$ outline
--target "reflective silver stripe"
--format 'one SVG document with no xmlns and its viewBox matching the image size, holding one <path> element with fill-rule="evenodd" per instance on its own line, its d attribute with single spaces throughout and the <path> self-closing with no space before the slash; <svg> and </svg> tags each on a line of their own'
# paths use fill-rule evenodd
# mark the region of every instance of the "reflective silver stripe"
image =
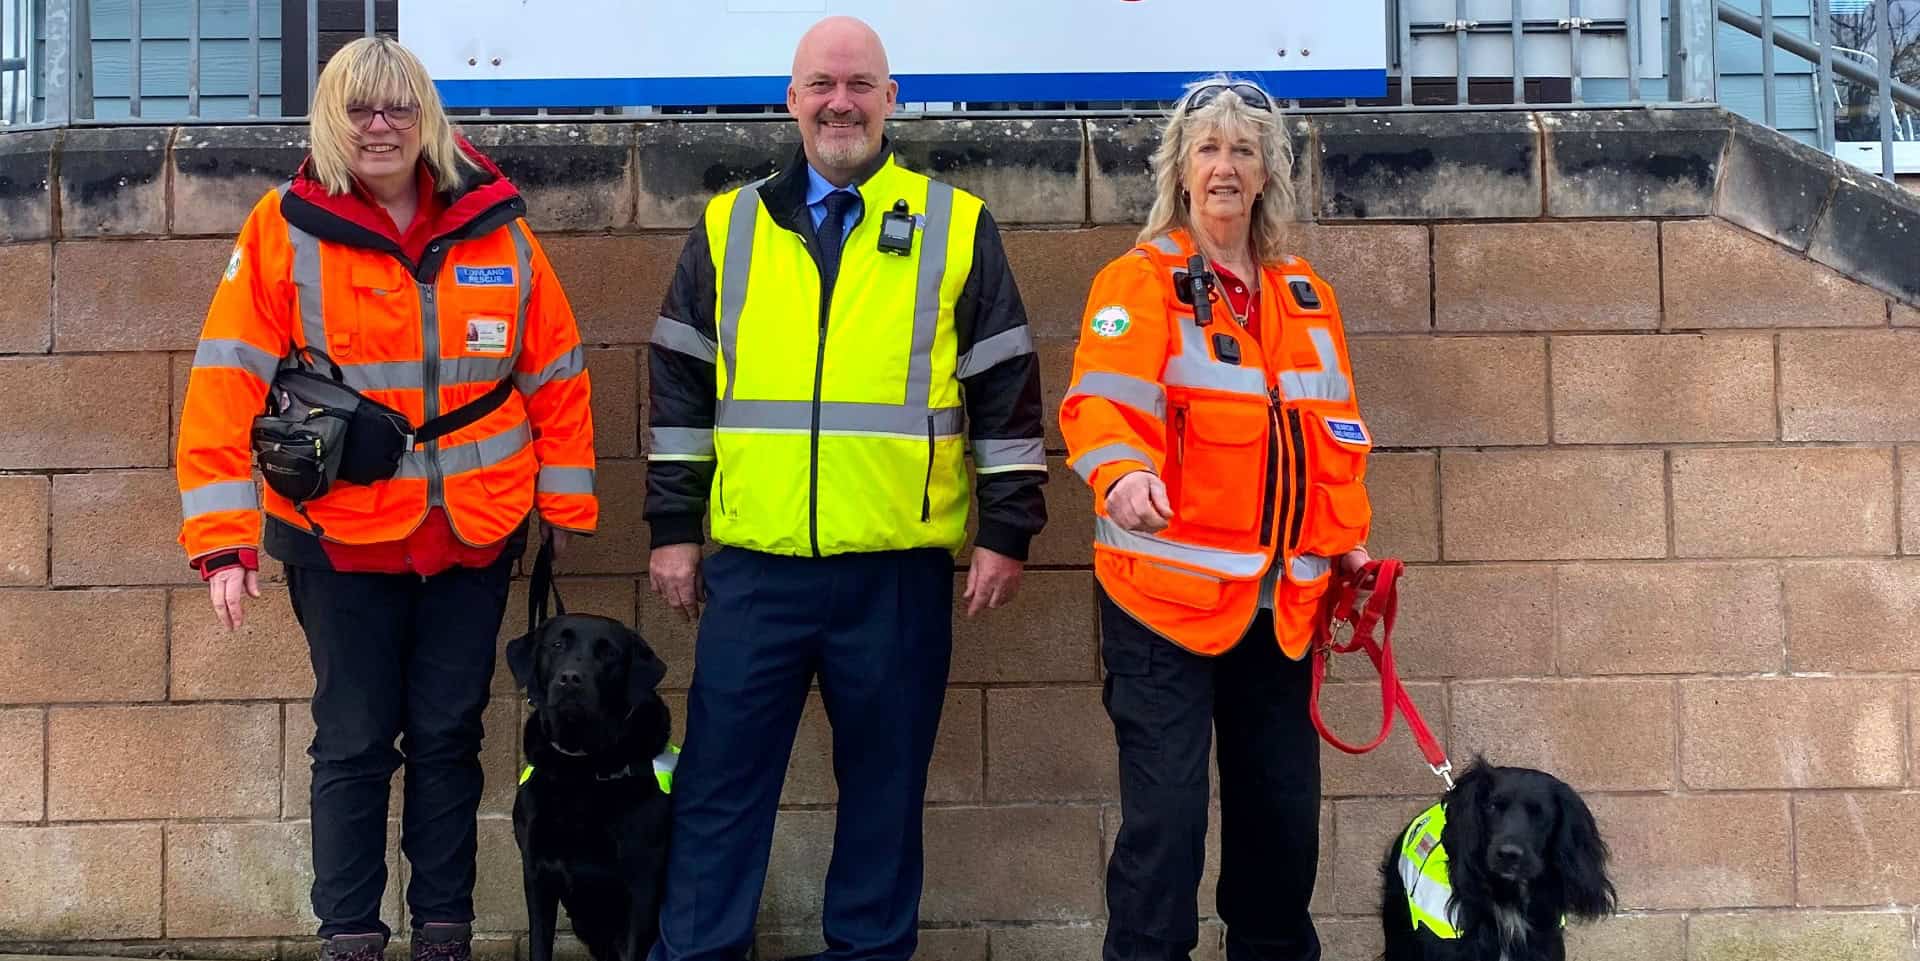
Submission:
<svg viewBox="0 0 1920 961">
<path fill-rule="evenodd" d="M 342 365 L 341 370 L 347 386 L 359 391 L 382 390 L 421 389 L 423 385 L 423 364 L 418 361 L 395 361 Z"/>
<path fill-rule="evenodd" d="M 1178 244 L 1168 235 L 1160 235 L 1151 241 L 1152 245 L 1163 253 L 1172 256 L 1180 256 L 1182 251 Z"/>
<path fill-rule="evenodd" d="M 929 180 L 926 210 L 920 243 L 919 262 L 913 316 L 913 330 L 903 405 L 908 408 L 923 411 L 929 407 L 932 378 L 932 357 L 941 303 L 940 293 L 945 271 L 954 193 L 952 186 Z"/>
<path fill-rule="evenodd" d="M 934 436 L 957 436 L 965 425 L 962 408 L 942 408 L 927 412 L 889 404 L 842 402 L 821 402 L 819 430 L 825 432 L 894 434 L 922 438 L 927 436 L 930 417 Z M 811 431 L 813 424 L 813 401 L 722 400 L 717 409 L 716 429 L 790 431 Z"/>
<path fill-rule="evenodd" d="M 569 494 L 590 495 L 594 493 L 594 470 L 589 468 L 549 466 L 542 465 L 539 470 L 536 483 L 536 492 L 551 494 Z"/>
<path fill-rule="evenodd" d="M 508 225 L 515 249 L 516 261 L 516 279 L 518 298 L 510 348 L 508 352 L 509 361 L 517 358 L 521 350 L 527 317 L 532 285 L 531 262 L 531 245 L 520 222 L 517 218 Z"/>
<path fill-rule="evenodd" d="M 1320 367 L 1318 371 L 1294 370 L 1283 372 L 1280 377 L 1281 387 L 1288 400 L 1317 399 L 1344 403 L 1351 395 L 1350 384 L 1340 368 L 1331 332 L 1327 327 L 1312 327 L 1308 332 L 1313 342 Z"/>
<path fill-rule="evenodd" d="M 1115 549 L 1169 561 L 1232 577 L 1249 578 L 1259 575 L 1268 557 L 1263 553 L 1241 553 L 1179 544 L 1151 535 L 1145 535 L 1126 530 L 1107 517 L 1095 517 L 1096 542 Z"/>
<path fill-rule="evenodd" d="M 713 459 L 715 454 L 712 428 L 650 427 L 649 459 L 672 460 Z"/>
<path fill-rule="evenodd" d="M 1099 397 L 1129 406 L 1158 420 L 1165 420 L 1167 401 L 1165 389 L 1160 384 L 1125 374 L 1105 372 L 1089 372 L 1071 387 L 1067 397 L 1082 396 Z"/>
<path fill-rule="evenodd" d="M 1183 351 L 1168 360 L 1164 379 L 1168 385 L 1194 387 L 1265 397 L 1267 392 L 1264 374 L 1258 368 L 1224 364 L 1213 360 L 1202 327 L 1188 318 L 1176 318 L 1174 322 L 1181 328 Z"/>
<path fill-rule="evenodd" d="M 1290 575 L 1296 582 L 1309 583 L 1317 580 L 1327 575 L 1331 568 L 1331 559 L 1317 555 L 1303 553 L 1293 558 L 1289 568 Z"/>
<path fill-rule="evenodd" d="M 584 347 L 577 345 L 550 363 L 546 368 L 537 374 L 513 373 L 513 380 L 522 394 L 530 396 L 546 384 L 556 381 L 574 378 L 586 370 L 586 363 Z"/>
<path fill-rule="evenodd" d="M 1449 939 L 1458 937 L 1459 926 L 1456 912 L 1451 904 L 1451 888 L 1425 875 L 1416 864 L 1403 853 L 1400 860 L 1399 869 L 1404 889 L 1411 903 L 1430 918 L 1441 920 L 1448 927 L 1446 931 L 1434 930 L 1434 935 Z"/>
<path fill-rule="evenodd" d="M 737 195 L 730 216 L 727 244 L 723 256 L 720 301 L 719 343 L 725 346 L 724 355 L 726 381 L 722 401 L 733 398 L 737 360 L 737 340 L 738 326 L 747 291 L 759 202 L 757 187 L 749 186 L 741 189 Z"/>
<path fill-rule="evenodd" d="M 1119 461 L 1138 461 L 1151 469 L 1154 461 L 1148 453 L 1126 444 L 1108 444 L 1084 452 L 1073 460 L 1070 465 L 1082 478 L 1091 483 L 1094 473 L 1100 466 Z"/>
<path fill-rule="evenodd" d="M 438 455 L 442 469 L 441 476 L 463 473 L 499 463 L 516 454 L 531 443 L 531 434 L 528 426 L 524 421 L 505 431 L 481 440 L 440 449 Z M 424 449 L 408 452 L 402 459 L 396 476 L 414 479 L 433 479 L 430 467 L 430 453 Z"/>
<path fill-rule="evenodd" d="M 971 444 L 976 470 L 983 472 L 992 472 L 1028 468 L 1038 470 L 1045 470 L 1044 438 L 1035 437 L 1015 439 L 972 439 Z"/>
<path fill-rule="evenodd" d="M 192 366 L 197 369 L 212 368 L 226 368 L 243 370 L 268 383 L 273 379 L 280 361 L 266 351 L 248 342 L 237 339 L 209 339 L 198 342 Z"/>
<path fill-rule="evenodd" d="M 180 493 L 183 518 L 188 519 L 220 511 L 256 510 L 260 509 L 260 499 L 255 482 L 250 479 L 212 483 Z"/>
<path fill-rule="evenodd" d="M 326 335 L 321 263 L 320 242 L 317 238 L 289 223 L 287 227 L 289 241 L 293 254 L 292 274 L 298 297 L 303 345 L 324 352 L 328 350 Z"/>
<path fill-rule="evenodd" d="M 657 318 L 650 342 L 654 346 L 666 348 L 712 364 L 717 358 L 717 344 L 690 325 L 663 315 Z"/>
<path fill-rule="evenodd" d="M 975 343 L 972 349 L 959 357 L 956 373 L 957 378 L 963 379 L 992 368 L 1008 360 L 1033 354 L 1034 347 L 1029 328 L 1024 324 Z"/>
<path fill-rule="evenodd" d="M 474 383 L 494 384 L 512 374 L 512 357 L 464 357 L 442 358 L 441 363 L 441 386 L 453 384 Z"/>
</svg>

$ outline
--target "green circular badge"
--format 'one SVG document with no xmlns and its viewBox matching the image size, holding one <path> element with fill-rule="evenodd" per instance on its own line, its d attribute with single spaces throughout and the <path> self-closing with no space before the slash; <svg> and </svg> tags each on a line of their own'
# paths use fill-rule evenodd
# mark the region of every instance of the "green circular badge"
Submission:
<svg viewBox="0 0 1920 961">
<path fill-rule="evenodd" d="M 1096 335 L 1107 338 L 1119 337 L 1130 329 L 1130 315 L 1123 307 L 1115 305 L 1102 308 L 1094 314 L 1090 322 L 1091 329 Z"/>
</svg>

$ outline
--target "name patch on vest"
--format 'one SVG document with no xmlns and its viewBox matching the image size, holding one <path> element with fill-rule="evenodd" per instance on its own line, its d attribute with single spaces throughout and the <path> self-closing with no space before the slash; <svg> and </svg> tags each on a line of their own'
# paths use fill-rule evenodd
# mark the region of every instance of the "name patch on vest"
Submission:
<svg viewBox="0 0 1920 961">
<path fill-rule="evenodd" d="M 1358 420 L 1324 418 L 1328 430 L 1336 440 L 1352 444 L 1367 444 L 1369 440 L 1364 424 Z"/>
<path fill-rule="evenodd" d="M 510 266 L 476 267 L 469 266 L 455 266 L 455 284 L 462 286 L 471 286 L 494 287 L 515 285 L 515 269 Z"/>
</svg>

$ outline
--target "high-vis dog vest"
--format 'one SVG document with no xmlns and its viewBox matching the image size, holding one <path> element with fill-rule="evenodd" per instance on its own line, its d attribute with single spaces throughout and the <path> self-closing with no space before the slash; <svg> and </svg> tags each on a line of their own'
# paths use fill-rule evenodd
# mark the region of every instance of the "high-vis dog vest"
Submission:
<svg viewBox="0 0 1920 961">
<path fill-rule="evenodd" d="M 1458 939 L 1457 913 L 1450 901 L 1452 893 L 1447 853 L 1440 841 L 1445 823 L 1444 805 L 1436 803 L 1413 820 L 1404 834 L 1398 866 L 1413 926 L 1417 930 L 1423 926 L 1441 939 Z"/>
</svg>

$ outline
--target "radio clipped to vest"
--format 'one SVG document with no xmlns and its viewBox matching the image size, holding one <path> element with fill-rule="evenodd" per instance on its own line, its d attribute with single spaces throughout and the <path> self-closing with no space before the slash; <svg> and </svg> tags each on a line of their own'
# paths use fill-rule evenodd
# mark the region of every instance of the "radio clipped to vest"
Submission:
<svg viewBox="0 0 1920 961">
<path fill-rule="evenodd" d="M 325 496 L 336 482 L 369 485 L 392 478 L 398 471 L 402 460 L 417 444 L 428 443 L 473 424 L 500 407 L 514 389 L 511 378 L 504 378 L 482 397 L 414 428 L 404 414 L 369 398 L 347 385 L 341 368 L 323 353 L 311 348 L 297 348 L 269 387 L 265 411 L 253 420 L 250 442 L 265 483 L 292 503 L 305 518 L 305 502 Z M 316 355 L 330 370 L 330 375 L 312 369 L 303 354 Z M 309 517 L 315 535 L 324 535 L 323 529 Z"/>
</svg>

